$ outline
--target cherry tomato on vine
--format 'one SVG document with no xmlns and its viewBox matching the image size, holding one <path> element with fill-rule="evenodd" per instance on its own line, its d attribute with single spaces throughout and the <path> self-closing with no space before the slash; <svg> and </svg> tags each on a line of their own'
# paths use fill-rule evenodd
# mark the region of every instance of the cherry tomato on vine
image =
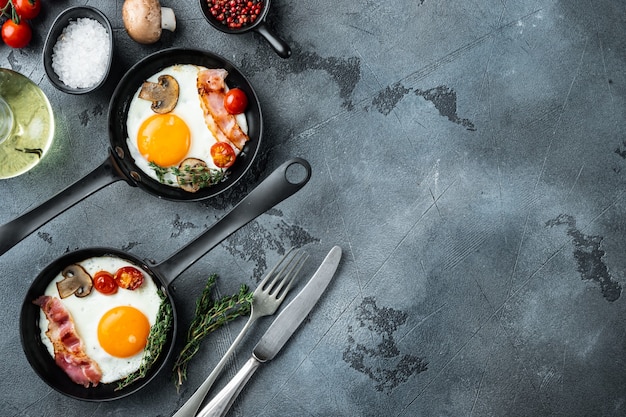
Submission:
<svg viewBox="0 0 626 417">
<path fill-rule="evenodd" d="M 115 294 L 118 290 L 118 286 L 114 279 L 114 276 L 110 273 L 106 271 L 98 271 L 94 276 L 93 280 L 94 288 L 101 293 L 107 295 Z"/>
<path fill-rule="evenodd" d="M 1 33 L 2 40 L 9 46 L 13 48 L 22 48 L 29 44 L 32 37 L 32 31 L 27 21 L 23 19 L 17 24 L 13 20 L 9 19 L 2 24 Z"/>
<path fill-rule="evenodd" d="M 22 19 L 33 19 L 39 15 L 41 8 L 41 4 L 40 0 L 12 0 L 15 10 L 18 15 Z"/>
<path fill-rule="evenodd" d="M 227 168 L 233 165 L 235 161 L 236 157 L 235 151 L 233 149 L 228 143 L 224 142 L 218 142 L 211 146 L 210 153 L 213 161 L 217 167 L 222 168 Z"/>
<path fill-rule="evenodd" d="M 131 266 L 127 266 L 121 268 L 117 270 L 114 276 L 114 279 L 118 286 L 125 289 L 134 290 L 139 287 L 143 283 L 144 277 L 142 272 L 136 268 Z"/>
<path fill-rule="evenodd" d="M 248 101 L 247 97 L 244 91 L 238 88 L 232 88 L 225 94 L 224 99 L 224 106 L 228 113 L 232 114 L 236 114 L 243 113 L 247 107 Z"/>
<path fill-rule="evenodd" d="M 9 1 L 10 0 L 0 0 L 0 9 L 4 9 Z M 10 11 L 9 12 L 10 14 Z"/>
</svg>

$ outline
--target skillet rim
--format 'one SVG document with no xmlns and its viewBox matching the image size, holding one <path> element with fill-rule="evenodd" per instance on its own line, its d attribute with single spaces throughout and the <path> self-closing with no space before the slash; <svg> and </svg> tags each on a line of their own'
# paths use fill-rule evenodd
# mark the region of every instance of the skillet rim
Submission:
<svg viewBox="0 0 626 417">
<path fill-rule="evenodd" d="M 69 397 L 80 400 L 95 402 L 102 402 L 120 399 L 128 396 L 142 389 L 158 376 L 171 357 L 175 346 L 177 330 L 177 316 L 175 304 L 165 279 L 149 266 L 147 262 L 125 251 L 107 247 L 89 247 L 67 253 L 57 258 L 43 269 L 31 284 L 23 301 L 20 312 L 20 340 L 24 354 L 31 367 L 43 382 L 58 392 Z M 39 324 L 40 310 L 32 301 L 42 295 L 49 284 L 60 272 L 64 267 L 97 256 L 114 256 L 122 258 L 146 271 L 157 287 L 162 291 L 172 308 L 172 324 L 165 343 L 167 348 L 162 351 L 157 361 L 149 370 L 146 376 L 117 391 L 117 381 L 92 387 L 86 388 L 72 381 L 67 375 L 55 362 L 42 341 Z"/>
<path fill-rule="evenodd" d="M 172 47 L 156 52 L 145 57 L 132 66 L 124 75 L 113 92 L 108 109 L 108 131 L 112 157 L 128 182 L 155 196 L 168 200 L 189 202 L 200 201 L 217 196 L 237 184 L 248 171 L 257 156 L 262 142 L 263 130 L 263 116 L 258 96 L 248 78 L 231 62 L 218 54 L 201 49 Z M 191 64 L 200 65 L 210 68 L 224 68 L 229 72 L 225 82 L 231 88 L 240 87 L 248 95 L 248 106 L 245 112 L 250 140 L 246 144 L 233 165 L 228 170 L 228 177 L 219 184 L 203 188 L 195 193 L 186 192 L 179 188 L 163 184 L 147 175 L 136 166 L 126 143 L 127 134 L 126 119 L 128 108 L 134 94 L 145 80 L 162 69 L 175 64 Z"/>
</svg>

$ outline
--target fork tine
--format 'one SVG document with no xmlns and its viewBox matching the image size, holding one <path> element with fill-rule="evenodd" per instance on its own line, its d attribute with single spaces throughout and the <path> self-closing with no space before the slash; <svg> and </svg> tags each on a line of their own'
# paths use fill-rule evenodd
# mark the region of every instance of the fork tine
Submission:
<svg viewBox="0 0 626 417">
<path fill-rule="evenodd" d="M 263 279 L 258 285 L 256 291 L 260 291 L 264 290 L 267 286 L 268 282 L 272 279 L 272 284 L 274 283 L 275 277 L 274 273 L 283 263 L 292 252 L 293 252 L 294 248 L 291 248 L 279 261 L 278 263 L 274 265 L 270 271 L 266 273 L 265 277 Z"/>
<path fill-rule="evenodd" d="M 266 286 L 268 291 L 272 293 L 276 291 L 275 288 L 277 284 L 281 282 L 284 278 L 286 276 L 290 273 L 294 266 L 288 271 L 287 271 L 290 266 L 294 261 L 298 255 L 298 253 L 301 253 L 302 251 L 298 249 L 297 250 L 291 249 L 279 263 L 281 265 L 281 269 L 277 272 L 275 274 L 270 284 Z M 287 261 L 287 255 L 291 254 L 293 251 L 293 256 Z"/>
<path fill-rule="evenodd" d="M 299 256 L 289 270 L 285 273 L 284 278 L 278 283 L 277 288 L 273 288 L 271 291 L 275 293 L 277 299 L 282 300 L 286 295 L 291 288 L 295 279 L 305 262 L 308 258 L 308 254 L 303 251 L 293 256 L 292 261 L 298 256 Z"/>
</svg>

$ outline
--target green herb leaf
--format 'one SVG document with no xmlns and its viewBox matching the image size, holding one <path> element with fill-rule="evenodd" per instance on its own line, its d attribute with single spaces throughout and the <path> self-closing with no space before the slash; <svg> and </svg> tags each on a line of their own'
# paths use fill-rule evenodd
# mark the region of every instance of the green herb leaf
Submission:
<svg viewBox="0 0 626 417">
<path fill-rule="evenodd" d="M 212 274 L 208 279 L 207 283 L 200 297 L 197 301 L 194 317 L 189 327 L 185 344 L 178 357 L 174 365 L 175 382 L 177 389 L 182 385 L 187 376 L 188 365 L 193 356 L 198 352 L 201 342 L 207 335 L 223 326 L 225 324 L 239 317 L 249 314 L 252 300 L 252 293 L 245 284 L 241 286 L 238 293 L 230 296 L 225 296 L 218 300 L 214 300 L 211 295 L 212 290 L 217 278 L 217 274 Z"/>
<path fill-rule="evenodd" d="M 173 174 L 181 185 L 195 185 L 202 188 L 217 184 L 225 179 L 227 171 L 222 169 L 213 169 L 211 168 L 198 166 L 194 167 L 187 166 L 181 170 L 179 167 L 163 167 L 158 165 L 151 161 L 149 165 L 154 171 L 160 183 L 171 184 L 174 182 L 164 177 L 168 174 Z"/>
</svg>

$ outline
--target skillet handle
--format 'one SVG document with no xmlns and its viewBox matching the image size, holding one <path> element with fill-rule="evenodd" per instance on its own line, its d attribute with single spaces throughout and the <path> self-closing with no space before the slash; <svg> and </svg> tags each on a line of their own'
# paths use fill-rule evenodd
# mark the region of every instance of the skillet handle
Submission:
<svg viewBox="0 0 626 417">
<path fill-rule="evenodd" d="M 262 35 L 274 50 L 281 58 L 289 58 L 291 54 L 290 46 L 273 31 L 267 26 L 266 22 L 261 22 L 254 29 L 261 35 Z"/>
<path fill-rule="evenodd" d="M 111 155 L 100 165 L 84 177 L 63 190 L 38 206 L 5 224 L 0 227 L 0 256 L 40 227 L 80 201 L 109 184 L 125 178 L 118 169 Z"/>
<path fill-rule="evenodd" d="M 299 190 L 307 183 L 311 176 L 311 166 L 307 161 L 301 158 L 292 158 L 282 164 L 245 197 L 230 211 L 195 239 L 165 260 L 151 268 L 159 273 L 168 284 L 205 254 L 233 233 L 254 219 Z M 301 169 L 293 168 L 298 166 L 304 169 L 303 178 Z M 298 172 L 298 179 L 291 175 Z"/>
</svg>

